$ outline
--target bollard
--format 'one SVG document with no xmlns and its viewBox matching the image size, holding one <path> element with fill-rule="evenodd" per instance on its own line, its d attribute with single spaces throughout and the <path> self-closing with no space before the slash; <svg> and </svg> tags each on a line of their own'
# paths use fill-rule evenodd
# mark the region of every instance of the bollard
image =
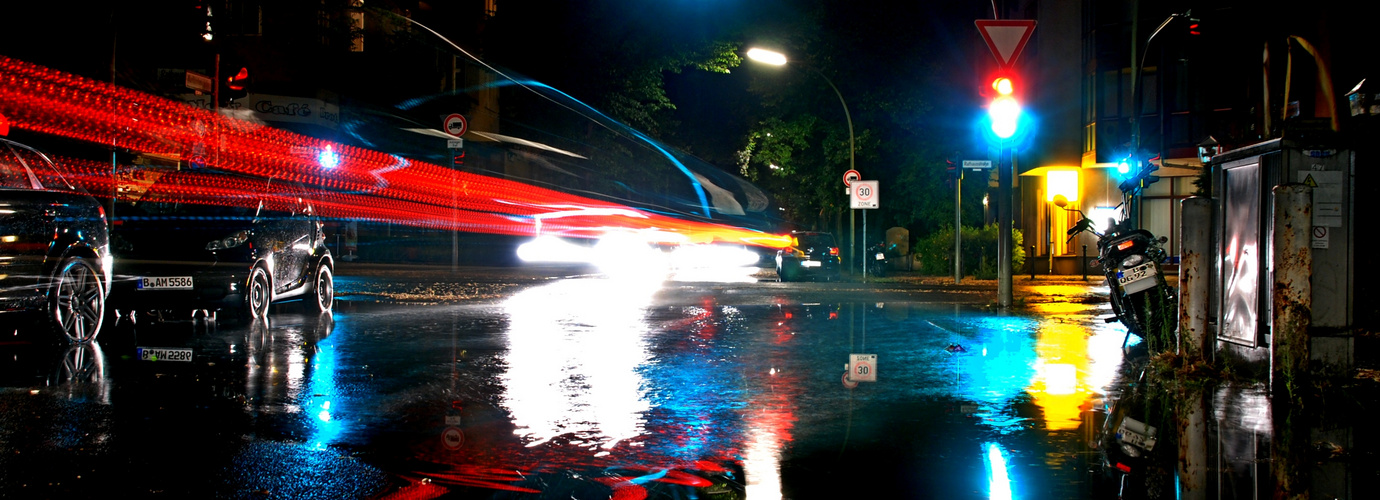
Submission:
<svg viewBox="0 0 1380 500">
<path fill-rule="evenodd" d="M 1029 248 L 1029 252 L 1027 256 L 1027 260 L 1029 264 L 1029 269 L 1031 277 L 1031 281 L 1035 279 L 1035 275 L 1034 252 L 1035 247 L 1032 244 Z"/>
<path fill-rule="evenodd" d="M 1181 244 L 1179 290 L 1179 353 L 1194 361 L 1205 360 L 1212 351 L 1211 340 L 1208 334 L 1208 322 L 1210 291 L 1209 273 L 1212 269 L 1212 255 L 1211 228 L 1212 202 L 1210 198 L 1192 197 L 1181 201 L 1182 221 L 1180 231 Z"/>
<path fill-rule="evenodd" d="M 1312 261 L 1311 238 L 1312 214 L 1312 189 L 1299 183 L 1276 186 L 1273 190 L 1274 201 L 1272 253 L 1271 260 L 1274 273 L 1272 284 L 1272 331 L 1270 388 L 1275 394 L 1286 395 L 1296 402 L 1301 396 L 1310 354 L 1309 328 L 1311 324 L 1311 277 Z"/>
<path fill-rule="evenodd" d="M 1083 244 L 1081 248 L 1081 253 L 1082 273 L 1082 277 L 1083 281 L 1087 281 L 1087 262 L 1086 257 L 1087 245 Z"/>
</svg>

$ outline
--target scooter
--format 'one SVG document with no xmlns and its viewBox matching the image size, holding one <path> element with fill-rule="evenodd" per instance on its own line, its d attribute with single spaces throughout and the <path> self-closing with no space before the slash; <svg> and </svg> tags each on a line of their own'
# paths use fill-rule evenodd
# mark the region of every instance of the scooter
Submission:
<svg viewBox="0 0 1380 500">
<path fill-rule="evenodd" d="M 888 269 L 888 255 L 890 248 L 881 243 L 877 243 L 869 247 L 866 254 L 867 270 L 867 274 L 876 277 L 884 277 Z"/>
<path fill-rule="evenodd" d="M 1138 374 L 1137 380 L 1127 385 L 1124 392 L 1111 403 L 1095 446 L 1101 450 L 1105 469 L 1115 481 L 1118 499 L 1162 498 L 1165 491 L 1163 473 L 1155 452 L 1159 438 L 1159 429 L 1154 426 L 1147 411 L 1144 362 L 1147 358 L 1141 357 L 1142 363 L 1133 363 L 1129 374 Z"/>
<path fill-rule="evenodd" d="M 1162 246 L 1168 241 L 1165 237 L 1157 238 L 1147 230 L 1134 228 L 1129 220 L 1108 219 L 1108 231 L 1099 232 L 1093 220 L 1079 210 L 1067 208 L 1068 202 L 1060 197 L 1054 203 L 1066 210 L 1077 212 L 1082 218 L 1067 233 L 1070 241 L 1080 233 L 1089 232 L 1097 236 L 1098 257 L 1091 262 L 1094 267 L 1101 267 L 1110 291 L 1110 302 L 1115 316 L 1104 320 L 1109 323 L 1119 321 L 1127 328 L 1127 335 L 1123 342 L 1124 350 L 1132 334 L 1146 340 L 1171 338 L 1175 329 L 1177 302 L 1175 290 L 1166 283 L 1161 265 L 1169 256 Z"/>
</svg>

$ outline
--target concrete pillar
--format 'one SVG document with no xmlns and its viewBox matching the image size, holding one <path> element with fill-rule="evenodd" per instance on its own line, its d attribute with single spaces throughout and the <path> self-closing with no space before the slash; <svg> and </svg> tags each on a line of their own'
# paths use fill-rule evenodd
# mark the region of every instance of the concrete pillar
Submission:
<svg viewBox="0 0 1380 500">
<path fill-rule="evenodd" d="M 1177 498 L 1181 500 L 1205 500 L 1209 497 L 1208 480 L 1210 465 L 1207 446 L 1208 440 L 1208 416 L 1205 393 L 1200 390 L 1193 390 L 1190 394 L 1179 417 L 1183 420 L 1176 422 L 1180 432 L 1178 443 L 1179 461 L 1178 459 L 1179 494 Z"/>
<path fill-rule="evenodd" d="M 1208 324 L 1210 293 L 1210 278 L 1214 254 L 1211 238 L 1212 203 L 1210 198 L 1192 197 L 1181 201 L 1182 222 L 1180 229 L 1181 252 L 1179 282 L 1179 353 L 1193 361 L 1209 359 L 1212 353 L 1212 340 L 1209 335 Z"/>
<path fill-rule="evenodd" d="M 1309 328 L 1311 324 L 1311 279 L 1312 261 L 1311 238 L 1312 216 L 1311 212 L 1312 188 L 1301 184 L 1290 184 L 1274 187 L 1273 193 L 1274 200 L 1272 254 L 1273 279 L 1271 283 L 1272 302 L 1271 389 L 1276 395 L 1286 395 L 1293 401 L 1301 397 L 1309 361 Z"/>
</svg>

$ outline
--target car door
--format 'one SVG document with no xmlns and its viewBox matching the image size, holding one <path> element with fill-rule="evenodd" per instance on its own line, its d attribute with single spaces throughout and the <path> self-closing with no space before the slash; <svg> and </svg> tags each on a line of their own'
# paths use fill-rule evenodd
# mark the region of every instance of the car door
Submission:
<svg viewBox="0 0 1380 500">
<path fill-rule="evenodd" d="M 57 211 L 63 203 L 44 190 L 37 175 L 11 143 L 0 139 L 0 309 L 7 310 L 23 308 L 42 297 L 44 260 L 55 232 Z"/>
<path fill-rule="evenodd" d="M 295 290 L 307 283 L 306 277 L 315 237 L 313 223 L 301 187 L 291 182 L 271 182 L 268 197 L 274 201 L 270 204 L 282 208 L 267 213 L 258 223 L 270 243 L 274 261 L 273 276 L 275 292 L 280 293 Z"/>
</svg>

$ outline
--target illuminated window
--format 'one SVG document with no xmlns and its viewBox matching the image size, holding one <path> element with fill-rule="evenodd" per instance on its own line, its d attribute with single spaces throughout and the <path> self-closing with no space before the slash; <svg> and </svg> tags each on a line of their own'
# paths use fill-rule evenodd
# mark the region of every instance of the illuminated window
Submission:
<svg viewBox="0 0 1380 500">
<path fill-rule="evenodd" d="M 1070 203 L 1078 201 L 1079 187 L 1078 171 L 1074 170 L 1053 170 L 1046 173 L 1047 184 L 1046 189 L 1046 202 L 1054 202 L 1057 196 L 1061 195 Z"/>
</svg>

